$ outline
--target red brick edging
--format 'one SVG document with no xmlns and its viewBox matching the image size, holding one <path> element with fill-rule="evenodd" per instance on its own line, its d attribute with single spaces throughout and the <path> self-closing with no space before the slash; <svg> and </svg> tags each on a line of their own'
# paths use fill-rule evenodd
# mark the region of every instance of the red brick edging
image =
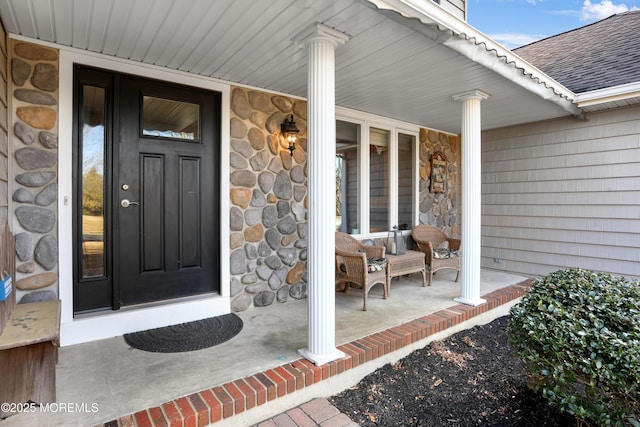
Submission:
<svg viewBox="0 0 640 427">
<path fill-rule="evenodd" d="M 278 398 L 332 377 L 458 324 L 505 304 L 524 295 L 534 279 L 530 279 L 492 292 L 482 297 L 487 301 L 476 307 L 459 304 L 337 347 L 345 353 L 345 357 L 319 367 L 305 359 L 300 359 L 275 368 L 175 399 L 164 404 L 121 417 L 104 424 L 104 427 L 139 427 L 172 426 L 192 427 L 205 426 L 233 416 Z"/>
</svg>

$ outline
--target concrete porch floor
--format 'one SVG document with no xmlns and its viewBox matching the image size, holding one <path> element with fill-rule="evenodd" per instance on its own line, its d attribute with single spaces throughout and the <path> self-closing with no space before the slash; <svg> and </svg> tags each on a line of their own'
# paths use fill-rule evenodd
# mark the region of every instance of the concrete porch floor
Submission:
<svg viewBox="0 0 640 427">
<path fill-rule="evenodd" d="M 323 379 L 306 384 L 288 381 L 281 393 L 280 386 L 273 389 L 273 400 L 269 397 L 270 390 L 265 388 L 267 404 L 260 404 L 257 396 L 250 410 L 234 398 L 230 404 L 218 395 L 220 418 L 216 425 L 251 425 L 317 397 L 327 397 L 351 386 L 378 367 L 396 360 L 425 345 L 432 339 L 439 339 L 456 331 L 482 323 L 504 314 L 516 300 L 512 298 L 493 297 L 488 307 L 478 310 L 463 308 L 452 299 L 460 294 L 460 283 L 453 282 L 455 272 L 445 270 L 435 274 L 433 286 L 423 288 L 421 276 L 417 274 L 392 280 L 390 299 L 382 299 L 382 287 L 378 284 L 369 292 L 368 311 L 362 311 L 363 300 L 361 290 L 353 288 L 348 294 L 336 292 L 336 343 L 348 345 L 357 340 L 455 306 L 451 313 L 463 313 L 454 323 L 449 320 L 427 337 L 425 333 L 388 352 L 381 350 L 376 358 L 365 357 L 366 364 L 349 361 L 333 365 L 324 378 L 324 372 L 300 363 L 299 349 L 307 346 L 307 300 L 295 301 L 249 310 L 239 314 L 245 324 L 242 332 L 229 341 L 211 348 L 192 352 L 165 354 L 144 352 L 130 348 L 121 337 L 61 348 L 57 370 L 57 402 L 73 405 L 73 411 L 23 413 L 11 416 L 0 423 L 4 426 L 80 425 L 145 425 L 133 414 L 142 411 L 154 419 L 152 408 L 162 407 L 166 417 L 171 417 L 167 403 L 174 402 L 178 417 L 183 410 L 178 399 L 240 379 L 258 375 L 285 365 L 289 369 L 297 364 L 310 375 L 323 375 Z M 507 273 L 483 269 L 481 273 L 481 295 L 491 294 L 522 282 L 528 278 Z M 188 411 L 193 412 L 206 396 L 202 392 L 190 400 Z M 200 415 L 190 417 L 201 425 Z M 341 374 L 334 376 L 334 367 Z M 525 291 L 518 289 L 520 295 Z"/>
</svg>

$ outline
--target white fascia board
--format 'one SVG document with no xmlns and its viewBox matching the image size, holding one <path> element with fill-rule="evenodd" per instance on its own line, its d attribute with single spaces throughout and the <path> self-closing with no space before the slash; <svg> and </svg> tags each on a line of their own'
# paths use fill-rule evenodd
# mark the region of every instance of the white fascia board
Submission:
<svg viewBox="0 0 640 427">
<path fill-rule="evenodd" d="M 579 108 L 605 103 L 618 101 L 636 97 L 640 97 L 640 82 L 635 82 L 591 91 L 577 94 L 575 100 Z"/>
<path fill-rule="evenodd" d="M 439 37 L 442 44 L 475 62 L 482 65 L 508 79 L 518 85 L 559 106 L 572 115 L 581 116 L 581 112 L 574 102 L 575 94 L 558 82 L 514 53 L 479 31 L 463 20 L 451 14 L 432 1 L 418 0 L 366 0 L 381 10 L 394 11 L 405 17 L 418 19 L 422 23 L 429 26 L 435 25 L 440 32 L 450 32 L 450 37 Z"/>
</svg>

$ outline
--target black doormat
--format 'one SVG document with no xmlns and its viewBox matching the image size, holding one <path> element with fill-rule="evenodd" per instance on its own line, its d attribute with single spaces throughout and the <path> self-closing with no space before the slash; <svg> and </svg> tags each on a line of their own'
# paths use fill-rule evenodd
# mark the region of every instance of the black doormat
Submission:
<svg viewBox="0 0 640 427">
<path fill-rule="evenodd" d="M 236 336 L 243 328 L 242 318 L 233 313 L 225 315 L 153 329 L 123 335 L 126 343 L 132 347 L 137 349 L 150 352 L 169 353 L 192 351 L 210 347 L 220 344 Z"/>
</svg>

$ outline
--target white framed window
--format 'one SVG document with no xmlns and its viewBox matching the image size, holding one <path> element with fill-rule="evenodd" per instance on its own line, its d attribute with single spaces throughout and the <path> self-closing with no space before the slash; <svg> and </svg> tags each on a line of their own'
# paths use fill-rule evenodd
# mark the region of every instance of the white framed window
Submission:
<svg viewBox="0 0 640 427">
<path fill-rule="evenodd" d="M 391 185 L 392 165 L 390 161 L 391 157 L 391 141 L 392 131 L 388 129 L 382 129 L 377 127 L 369 126 L 369 132 L 368 163 L 369 171 L 368 176 L 369 196 L 368 200 L 369 216 L 369 233 L 389 231 L 390 217 L 390 213 L 392 209 Z"/>
<path fill-rule="evenodd" d="M 336 230 L 351 234 L 360 234 L 361 226 L 361 167 L 361 133 L 362 123 L 337 120 L 336 125 Z"/>
<path fill-rule="evenodd" d="M 417 169 L 418 153 L 418 134 L 411 133 L 402 131 L 398 131 L 397 138 L 397 199 L 397 217 L 396 224 L 402 229 L 410 229 L 418 223 L 418 185 Z"/>
<path fill-rule="evenodd" d="M 337 115 L 336 131 L 336 230 L 359 236 L 384 237 L 394 225 L 409 231 L 417 222 L 418 190 L 418 142 L 419 128 L 414 125 L 342 109 Z"/>
</svg>

